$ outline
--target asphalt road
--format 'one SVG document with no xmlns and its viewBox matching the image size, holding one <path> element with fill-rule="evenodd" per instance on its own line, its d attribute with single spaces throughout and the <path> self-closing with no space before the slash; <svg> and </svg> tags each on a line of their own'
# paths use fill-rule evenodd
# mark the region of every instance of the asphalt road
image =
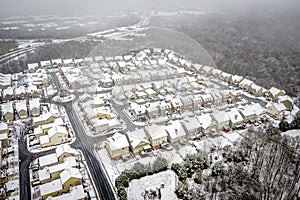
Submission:
<svg viewBox="0 0 300 200">
<path fill-rule="evenodd" d="M 82 152 L 85 158 L 90 170 L 91 175 L 95 184 L 98 194 L 99 195 L 101 199 L 106 200 L 106 199 L 111 200 L 115 199 L 113 191 L 109 184 L 109 182 L 103 171 L 100 164 L 93 153 L 94 145 L 98 143 L 99 139 L 101 140 L 104 137 L 98 137 L 96 138 L 87 136 L 83 127 L 82 126 L 80 121 L 72 106 L 72 102 L 69 102 L 64 104 L 65 106 L 66 112 L 73 127 L 76 137 L 76 141 L 72 144 L 71 145 L 73 148 L 80 149 Z"/>
</svg>

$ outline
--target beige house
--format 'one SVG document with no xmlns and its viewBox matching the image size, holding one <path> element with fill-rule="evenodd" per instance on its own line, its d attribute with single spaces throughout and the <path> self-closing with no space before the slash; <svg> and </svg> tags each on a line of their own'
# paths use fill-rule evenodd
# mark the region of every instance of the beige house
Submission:
<svg viewBox="0 0 300 200">
<path fill-rule="evenodd" d="M 42 147 L 46 147 L 51 146 L 57 144 L 61 144 L 67 142 L 69 138 L 69 136 L 68 132 L 65 127 L 61 126 L 55 126 L 48 130 L 48 134 L 40 137 L 40 142 Z"/>
<path fill-rule="evenodd" d="M 279 96 L 284 96 L 286 94 L 284 90 L 280 90 L 274 87 L 273 87 L 269 89 L 268 94 L 271 99 L 275 101 L 278 100 Z"/>
<path fill-rule="evenodd" d="M 116 133 L 111 137 L 107 138 L 106 143 L 105 141 L 105 146 L 107 150 L 111 157 L 111 158 L 115 159 L 120 157 L 124 154 L 125 154 L 129 152 L 129 144 L 126 136 L 120 133 Z"/>
<path fill-rule="evenodd" d="M 31 116 L 36 117 L 40 115 L 40 103 L 38 98 L 33 99 L 29 100 L 29 108 L 31 115 Z"/>
<path fill-rule="evenodd" d="M 265 112 L 265 109 L 258 103 L 254 103 L 256 104 L 252 104 L 245 106 L 239 107 L 238 109 L 242 116 L 244 120 L 244 121 L 255 120 L 259 120 Z"/>
<path fill-rule="evenodd" d="M 144 129 L 138 129 L 134 131 L 126 133 L 127 138 L 130 146 L 130 150 L 135 154 L 137 154 L 145 150 L 147 150 L 151 149 L 150 142 L 147 137 L 145 132 Z"/>
<path fill-rule="evenodd" d="M 287 95 L 283 96 L 279 96 L 278 98 L 280 103 L 283 103 L 287 109 L 288 110 L 292 110 L 293 108 L 294 103 L 293 102 L 292 98 Z"/>
<path fill-rule="evenodd" d="M 64 162 L 67 158 L 72 157 L 76 155 L 78 155 L 78 153 L 75 149 L 71 148 L 72 147 L 68 144 L 62 144 L 58 146 L 55 150 L 56 154 L 60 163 Z"/>
<path fill-rule="evenodd" d="M 259 97 L 260 96 L 264 96 L 266 94 L 267 90 L 260 86 L 254 83 L 250 86 L 249 91 L 252 95 Z"/>
<path fill-rule="evenodd" d="M 286 110 L 286 108 L 283 103 L 274 103 L 272 104 L 270 103 L 265 106 L 266 110 L 266 113 L 279 120 L 282 120 L 284 118 L 284 114 Z"/>
<path fill-rule="evenodd" d="M 167 139 L 168 135 L 165 130 L 163 126 L 159 126 L 155 124 L 153 124 L 145 129 L 146 136 L 150 142 L 151 145 L 153 149 L 156 149 L 160 147 L 161 145 L 162 144 L 167 142 Z"/>
<path fill-rule="evenodd" d="M 230 120 L 230 123 L 229 124 L 231 128 L 232 128 L 241 123 L 243 123 L 243 119 L 244 120 L 237 108 L 231 108 L 233 109 L 226 110 L 226 114 L 227 114 Z"/>
<path fill-rule="evenodd" d="M 26 101 L 19 101 L 15 103 L 15 108 L 17 112 L 17 116 L 18 115 L 20 119 L 23 119 L 28 117 L 27 108 L 27 106 Z"/>
<path fill-rule="evenodd" d="M 222 129 L 226 126 L 230 126 L 229 125 L 230 120 L 226 112 L 224 111 L 216 111 L 212 114 L 212 118 L 216 121 L 217 129 Z"/>
<path fill-rule="evenodd" d="M 216 126 L 213 122 L 213 119 L 212 119 L 210 114 L 208 113 L 204 114 L 202 114 L 198 116 L 197 117 L 198 122 L 199 120 L 200 125 L 200 129 L 203 134 L 207 134 L 211 132 L 212 129 L 216 128 Z"/>
<path fill-rule="evenodd" d="M 46 113 L 37 117 L 34 117 L 33 119 L 34 127 L 38 127 L 38 126 L 46 124 L 53 123 L 55 118 L 53 114 L 52 116 L 52 113 L 48 112 L 49 113 Z"/>
<path fill-rule="evenodd" d="M 60 176 L 61 182 L 62 183 L 64 192 L 65 192 L 69 191 L 71 186 L 81 185 L 82 183 L 82 176 L 78 168 L 68 168 L 61 172 Z"/>
<path fill-rule="evenodd" d="M 245 79 L 242 80 L 238 85 L 240 88 L 246 91 L 250 91 L 249 90 L 252 84 L 254 84 L 254 82 L 250 80 L 245 78 Z"/>
<path fill-rule="evenodd" d="M 182 125 L 184 129 L 187 134 L 187 136 L 189 139 L 193 139 L 197 137 L 197 135 L 201 132 L 201 128 L 200 123 L 197 119 L 196 117 L 187 117 L 183 120 L 182 121 Z"/>
<path fill-rule="evenodd" d="M 173 143 L 185 140 L 186 138 L 186 133 L 179 120 L 175 120 L 177 121 L 172 121 L 168 123 L 165 127 L 165 129 L 168 135 L 168 141 L 171 143 Z"/>
<path fill-rule="evenodd" d="M 13 121 L 14 119 L 14 112 L 12 102 L 7 102 L 9 103 L 1 104 L 2 112 L 3 117 L 5 121 Z"/>
</svg>

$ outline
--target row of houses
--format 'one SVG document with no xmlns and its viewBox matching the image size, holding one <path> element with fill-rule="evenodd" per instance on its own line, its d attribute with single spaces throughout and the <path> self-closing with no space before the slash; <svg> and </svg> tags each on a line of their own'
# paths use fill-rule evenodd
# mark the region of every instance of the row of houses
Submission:
<svg viewBox="0 0 300 200">
<path fill-rule="evenodd" d="M 18 145 L 17 138 L 13 137 L 12 136 L 11 131 L 14 131 L 10 128 L 9 128 L 8 124 L 4 122 L 0 122 L 0 199 L 11 199 L 18 198 L 19 194 L 19 164 Z"/>
<path fill-rule="evenodd" d="M 283 104 L 275 103 L 271 103 L 263 107 L 257 103 L 241 106 L 235 108 L 231 108 L 224 110 L 217 110 L 210 114 L 210 113 L 203 114 L 193 117 L 187 117 L 182 120 L 171 121 L 164 126 L 154 125 L 149 126 L 143 129 L 139 129 L 132 132 L 129 132 L 124 135 L 119 132 L 110 138 L 108 138 L 105 145 L 107 150 L 112 158 L 118 158 L 124 154 L 128 153 L 130 151 L 135 154 L 151 149 L 155 149 L 161 146 L 161 144 L 168 142 L 172 143 L 187 139 L 193 139 L 208 134 L 215 135 L 219 129 L 220 130 L 237 127 L 237 126 L 250 121 L 256 121 L 261 120 L 264 116 L 266 114 L 281 120 L 284 116 L 284 114 L 287 109 Z"/>
<path fill-rule="evenodd" d="M 91 125 L 93 131 L 98 132 L 102 132 L 109 131 L 120 128 L 121 127 L 121 123 L 117 117 L 117 116 L 112 110 L 107 98 L 100 94 L 92 96 L 85 94 L 85 97 L 81 97 L 80 100 L 79 104 L 80 108 L 85 114 L 87 122 Z"/>
<path fill-rule="evenodd" d="M 41 112 L 40 105 L 40 100 L 37 98 L 33 98 L 35 99 L 25 100 L 18 100 L 13 102 L 9 102 L 0 104 L 1 107 L 3 120 L 8 121 L 12 121 L 16 119 L 24 119 L 28 117 L 29 116 L 35 117 L 39 116 Z"/>
<path fill-rule="evenodd" d="M 44 199 L 50 200 L 59 199 L 84 199 L 88 198 L 88 194 L 83 185 L 84 177 L 80 168 L 82 160 L 80 153 L 76 150 L 72 148 L 67 144 L 63 144 L 56 148 L 55 153 L 40 157 L 37 160 L 34 164 L 39 167 L 33 167 L 33 170 L 30 170 L 30 178 L 32 186 L 38 185 L 38 189 L 33 192 Z"/>
<path fill-rule="evenodd" d="M 230 101 L 236 100 L 240 97 L 238 94 L 232 93 L 229 91 L 212 91 L 209 93 L 204 93 L 195 95 L 191 95 L 178 97 L 174 97 L 170 95 L 166 95 L 165 97 L 162 97 L 162 100 L 158 101 L 141 104 L 134 103 L 130 103 L 128 109 L 131 116 L 135 121 L 145 121 L 149 119 L 155 118 L 159 116 L 165 116 L 176 113 L 181 113 L 184 111 L 189 111 L 198 110 L 204 107 L 211 107 L 212 105 L 219 106 Z"/>
</svg>

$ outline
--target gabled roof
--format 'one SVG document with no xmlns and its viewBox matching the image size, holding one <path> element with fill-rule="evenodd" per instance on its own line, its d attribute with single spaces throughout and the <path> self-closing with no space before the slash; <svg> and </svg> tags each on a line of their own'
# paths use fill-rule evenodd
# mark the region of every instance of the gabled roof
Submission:
<svg viewBox="0 0 300 200">
<path fill-rule="evenodd" d="M 145 133 L 144 129 L 137 129 L 131 132 L 129 132 L 126 134 L 131 147 L 135 148 L 141 144 L 142 143 L 150 144 L 150 143 L 147 138 Z"/>
<path fill-rule="evenodd" d="M 49 138 L 53 137 L 56 133 L 60 133 L 63 134 L 68 135 L 68 132 L 64 126 L 55 126 L 57 125 L 54 126 L 48 130 L 48 134 Z"/>
<path fill-rule="evenodd" d="M 186 134 L 179 120 L 175 120 L 177 121 L 171 121 L 166 127 L 165 125 L 165 129 L 171 139 L 177 139 L 175 138 L 185 137 L 186 135 Z"/>
<path fill-rule="evenodd" d="M 106 143 L 110 146 L 111 151 L 121 149 L 127 147 L 129 147 L 129 144 L 127 139 L 126 136 L 120 133 L 115 133 L 114 135 L 108 138 L 107 139 Z"/>
<path fill-rule="evenodd" d="M 145 130 L 148 134 L 153 140 L 158 139 L 163 137 L 167 137 L 168 135 L 166 131 L 165 130 L 164 126 L 160 126 L 155 124 L 152 124 L 152 125 L 146 128 Z"/>
<path fill-rule="evenodd" d="M 57 157 L 59 157 L 64 153 L 69 153 L 74 155 L 78 153 L 75 149 L 74 149 L 68 144 L 64 144 L 57 146 L 57 148 L 55 150 Z"/>
<path fill-rule="evenodd" d="M 213 122 L 211 117 L 210 114 L 206 113 L 207 114 L 202 114 L 198 116 L 197 117 L 198 122 L 199 120 L 200 126 L 201 127 L 204 129 L 208 129 L 206 128 L 210 127 Z"/>
<path fill-rule="evenodd" d="M 233 108 L 231 109 L 226 111 L 227 114 L 229 118 L 232 123 L 238 123 L 243 121 L 243 118 L 239 112 L 237 108 Z"/>
<path fill-rule="evenodd" d="M 215 111 L 212 115 L 215 120 L 219 123 L 225 122 L 230 120 L 229 119 L 229 118 L 226 112 L 224 111 Z"/>
<path fill-rule="evenodd" d="M 62 171 L 60 175 L 61 183 L 63 184 L 67 182 L 70 178 L 73 178 L 82 179 L 82 176 L 78 168 L 66 168 L 63 172 Z"/>
</svg>

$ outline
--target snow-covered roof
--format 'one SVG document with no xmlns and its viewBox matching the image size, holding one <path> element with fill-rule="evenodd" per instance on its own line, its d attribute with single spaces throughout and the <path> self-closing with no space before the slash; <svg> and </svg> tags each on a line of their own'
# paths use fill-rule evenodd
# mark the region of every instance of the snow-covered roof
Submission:
<svg viewBox="0 0 300 200">
<path fill-rule="evenodd" d="M 167 137 L 168 134 L 167 133 L 165 130 L 164 126 L 160 126 L 155 124 L 150 125 L 152 126 L 148 126 L 145 130 L 152 139 L 158 139 L 163 137 Z"/>
<path fill-rule="evenodd" d="M 134 148 L 135 148 L 140 144 L 143 142 L 143 143 L 147 143 L 150 144 L 150 143 L 147 138 L 144 129 L 137 129 L 131 132 L 129 132 L 126 134 L 128 138 L 130 145 Z"/>
<path fill-rule="evenodd" d="M 52 63 L 55 64 L 53 63 L 60 64 L 62 63 L 62 60 L 60 59 L 52 59 Z"/>
<path fill-rule="evenodd" d="M 15 103 L 15 107 L 17 112 L 21 112 L 19 111 L 23 110 L 27 111 L 27 106 L 26 101 L 19 101 Z"/>
<path fill-rule="evenodd" d="M 41 196 L 42 196 L 53 193 L 53 192 L 60 191 L 63 189 L 62 183 L 60 179 L 56 179 L 52 181 L 41 185 L 39 185 L 40 192 Z"/>
<path fill-rule="evenodd" d="M 269 89 L 269 91 L 272 95 L 273 96 L 275 97 L 277 95 L 281 92 L 282 92 L 286 93 L 282 90 L 280 90 L 274 87 L 273 87 Z"/>
<path fill-rule="evenodd" d="M 254 83 L 254 82 L 250 80 L 245 78 L 246 79 L 244 79 L 238 84 L 241 86 L 249 86 Z"/>
<path fill-rule="evenodd" d="M 283 103 L 274 103 L 274 107 L 280 112 L 287 110 L 286 109 L 286 108 Z"/>
<path fill-rule="evenodd" d="M 41 168 L 45 166 L 51 165 L 56 163 L 58 162 L 58 158 L 56 154 L 57 153 L 51 153 L 53 154 L 49 154 L 38 158 L 39 164 Z"/>
<path fill-rule="evenodd" d="M 71 178 L 75 178 L 82 179 L 82 176 L 78 168 L 66 168 L 62 173 L 61 171 L 60 177 L 62 184 L 63 184 L 69 180 Z"/>
<path fill-rule="evenodd" d="M 243 118 L 239 112 L 237 108 L 233 108 L 231 109 L 226 111 L 227 114 L 229 118 L 232 123 L 238 123 L 243 121 Z"/>
<path fill-rule="evenodd" d="M 3 122 L 0 122 L 0 131 L 7 130 L 8 130 L 8 126 L 7 123 Z"/>
<path fill-rule="evenodd" d="M 28 63 L 27 67 L 28 65 L 28 70 L 32 70 L 36 68 L 38 68 L 38 63 Z"/>
<path fill-rule="evenodd" d="M 192 117 L 186 117 L 182 122 L 184 126 L 185 126 L 187 130 L 192 130 L 200 128 L 200 122 L 196 119 L 198 118 Z"/>
<path fill-rule="evenodd" d="M 46 60 L 48 61 L 40 61 L 40 63 L 42 67 L 46 66 L 51 65 L 51 64 L 50 60 Z"/>
<path fill-rule="evenodd" d="M 111 137 L 107 138 L 107 142 L 109 145 L 111 150 L 115 150 L 122 149 L 122 148 L 129 147 L 129 144 L 127 139 L 126 136 L 120 133 L 116 133 Z"/>
<path fill-rule="evenodd" d="M 3 114 L 8 113 L 13 113 L 13 107 L 12 102 L 7 102 L 9 103 L 1 104 L 2 110 L 2 112 Z"/>
<path fill-rule="evenodd" d="M 48 130 L 48 134 L 49 138 L 52 138 L 56 133 L 60 133 L 63 134 L 68 135 L 68 133 L 67 129 L 63 126 L 55 126 L 57 125 L 54 126 Z"/>
<path fill-rule="evenodd" d="M 55 150 L 57 157 L 59 157 L 64 153 L 69 153 L 74 155 L 77 154 L 77 151 L 74 149 L 68 144 L 62 144 L 58 146 L 57 147 Z"/>
<path fill-rule="evenodd" d="M 19 95 L 23 93 L 25 94 L 26 93 L 25 88 L 22 84 L 21 86 L 17 87 L 15 90 L 16 95 Z"/>
<path fill-rule="evenodd" d="M 240 112 L 245 116 L 257 115 L 261 115 L 264 111 L 265 109 L 262 107 L 261 106 L 259 103 L 254 103 L 256 104 L 252 104 L 244 107 L 239 108 L 239 112 Z"/>
<path fill-rule="evenodd" d="M 30 99 L 29 102 L 29 107 L 31 111 L 33 108 L 39 108 L 40 106 L 40 102 L 38 98 L 33 98 L 35 99 Z"/>
<path fill-rule="evenodd" d="M 219 123 L 223 123 L 224 122 L 229 121 L 229 118 L 226 112 L 224 111 L 214 111 L 212 115 L 215 120 Z"/>
<path fill-rule="evenodd" d="M 186 133 L 183 128 L 179 120 L 175 120 L 177 121 L 171 121 L 166 127 L 165 125 L 165 129 L 169 136 L 172 140 L 178 138 L 187 136 L 186 135 Z"/>
<path fill-rule="evenodd" d="M 231 78 L 234 83 L 238 83 L 242 81 L 243 79 L 243 77 L 238 75 L 233 75 L 232 78 Z"/>
<path fill-rule="evenodd" d="M 201 127 L 204 129 L 207 129 L 213 122 L 211 117 L 210 114 L 206 113 L 207 114 L 202 114 L 198 116 L 197 117 L 198 122 L 199 120 L 200 126 Z"/>
</svg>

